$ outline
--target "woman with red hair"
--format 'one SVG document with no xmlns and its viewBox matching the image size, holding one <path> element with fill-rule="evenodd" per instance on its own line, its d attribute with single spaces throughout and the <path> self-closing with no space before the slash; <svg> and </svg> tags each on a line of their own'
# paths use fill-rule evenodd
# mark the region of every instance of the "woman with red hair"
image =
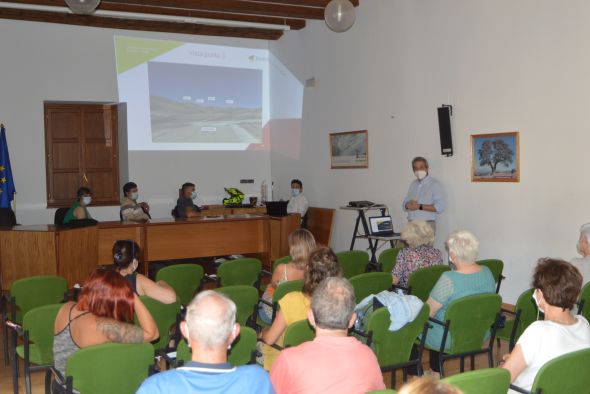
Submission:
<svg viewBox="0 0 590 394">
<path fill-rule="evenodd" d="M 53 348 L 55 368 L 64 375 L 66 363 L 69 356 L 79 349 L 91 346 L 110 342 L 125 343 L 134 343 L 151 342 L 159 337 L 159 331 L 153 318 L 145 306 L 134 292 L 129 282 L 118 273 L 110 270 L 96 269 L 85 282 L 81 293 L 78 302 L 67 302 L 58 312 L 54 325 L 54 331 L 55 335 Z M 140 326 L 133 325 L 134 311 Z"/>
</svg>

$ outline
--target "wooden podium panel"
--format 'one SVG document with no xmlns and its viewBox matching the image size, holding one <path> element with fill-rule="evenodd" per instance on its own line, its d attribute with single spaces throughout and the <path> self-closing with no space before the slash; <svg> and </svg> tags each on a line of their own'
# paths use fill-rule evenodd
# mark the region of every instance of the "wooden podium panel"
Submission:
<svg viewBox="0 0 590 394">
<path fill-rule="evenodd" d="M 133 240 L 143 249 L 144 244 L 143 240 L 144 228 L 144 224 L 140 223 L 114 222 L 99 222 L 98 241 L 98 265 L 106 265 L 113 264 L 112 248 L 114 243 L 119 240 Z"/>
<path fill-rule="evenodd" d="M 271 254 L 271 260 L 272 262 L 281 257 L 289 255 L 290 251 L 288 240 L 289 235 L 300 227 L 301 223 L 301 216 L 298 214 L 293 214 L 282 217 L 271 217 L 270 220 Z"/>
<path fill-rule="evenodd" d="M 269 232 L 268 217 L 264 216 L 240 218 L 227 217 L 218 219 L 208 219 L 204 217 L 184 220 L 151 222 L 146 228 L 146 260 L 153 261 L 161 260 L 216 256 L 232 254 L 252 254 L 259 253 L 266 254 L 268 259 L 270 252 L 269 243 L 270 239 Z"/>
<path fill-rule="evenodd" d="M 61 231 L 58 234 L 58 255 L 59 257 L 57 267 L 58 274 L 66 279 L 70 288 L 77 283 L 81 285 L 93 270 L 97 267 L 98 253 L 98 226 L 80 228 Z"/>
<path fill-rule="evenodd" d="M 57 251 L 56 232 L 51 229 L 54 226 L 18 226 L 23 228 L 12 231 L 3 231 L 0 240 L 0 276 L 2 289 L 9 289 L 13 281 L 35 275 L 57 275 Z"/>
</svg>

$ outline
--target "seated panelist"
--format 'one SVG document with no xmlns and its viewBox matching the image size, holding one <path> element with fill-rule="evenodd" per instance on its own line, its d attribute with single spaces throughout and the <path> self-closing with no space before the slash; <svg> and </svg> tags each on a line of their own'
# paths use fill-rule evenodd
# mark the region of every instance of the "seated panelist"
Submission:
<svg viewBox="0 0 590 394">
<path fill-rule="evenodd" d="M 306 198 L 303 194 L 303 189 L 301 180 L 296 179 L 291 180 L 291 197 L 289 200 L 287 207 L 287 213 L 292 214 L 300 214 L 302 218 L 306 215 L 309 206 L 308 202 Z"/>
<path fill-rule="evenodd" d="M 198 216 L 201 209 L 193 202 L 197 197 L 197 193 L 195 189 L 195 184 L 187 182 L 182 185 L 180 192 L 180 196 L 177 201 L 176 209 L 176 214 L 178 218 L 188 218 Z"/>
<path fill-rule="evenodd" d="M 88 219 L 92 218 L 90 214 L 87 209 L 87 206 L 91 204 L 92 200 L 91 190 L 86 187 L 80 187 L 77 191 L 77 199 L 69 209 L 64 217 L 63 224 L 66 224 L 72 221 L 79 220 Z"/>
<path fill-rule="evenodd" d="M 121 201 L 120 216 L 123 221 L 136 221 L 138 222 L 150 219 L 149 211 L 150 209 L 149 205 L 145 202 L 138 202 L 139 194 L 137 185 L 133 182 L 127 182 L 123 187 L 123 197 Z"/>
</svg>

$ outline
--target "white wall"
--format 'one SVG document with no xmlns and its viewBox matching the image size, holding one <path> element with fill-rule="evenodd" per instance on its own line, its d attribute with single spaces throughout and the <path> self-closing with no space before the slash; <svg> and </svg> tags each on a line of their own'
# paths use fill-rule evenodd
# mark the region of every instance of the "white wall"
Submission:
<svg viewBox="0 0 590 394">
<path fill-rule="evenodd" d="M 292 60 L 293 68 L 305 70 L 316 79 L 316 87 L 306 89 L 301 160 L 272 157 L 273 180 L 283 186 L 295 175 L 303 178 L 310 205 L 336 208 L 352 200 L 367 199 L 388 204 L 398 229 L 406 223 L 400 206 L 412 177 L 410 162 L 415 155 L 423 155 L 430 159 L 432 175 L 443 183 L 448 193 L 448 207 L 439 220 L 437 245 L 442 247 L 443 238 L 454 229 L 470 229 L 481 239 L 480 258 L 502 258 L 506 264 L 502 294 L 506 301 L 515 301 L 518 294 L 527 287 L 536 259 L 542 256 L 574 257 L 579 225 L 590 220 L 587 199 L 590 186 L 585 180 L 587 147 L 590 143 L 588 111 L 590 104 L 590 23 L 590 3 L 582 0 L 570 1 L 567 6 L 551 0 L 434 0 L 412 1 L 373 0 L 360 2 L 356 24 L 350 31 L 340 34 L 330 32 L 322 22 L 310 23 L 304 31 L 288 33 L 300 38 L 279 41 L 284 53 L 302 47 L 302 57 Z M 521 183 L 470 183 L 470 133 L 520 131 Z M 328 132 L 369 129 L 370 169 L 329 170 Z M 455 115 L 452 120 L 455 155 L 447 159 L 440 155 L 436 106 L 453 104 Z M 333 245 L 338 250 L 348 249 L 355 216 L 351 213 L 338 210 L 336 216 Z"/>
<path fill-rule="evenodd" d="M 257 48 L 268 48 L 267 41 L 150 33 L 3 20 L 0 20 L 0 121 L 6 125 L 8 142 L 17 192 L 17 220 L 22 224 L 53 223 L 53 210 L 46 209 L 43 107 L 43 100 L 106 101 L 118 101 L 113 35 L 121 35 Z M 270 152 L 129 152 L 129 178 L 139 184 L 141 197 L 149 199 L 154 217 L 168 217 L 178 195 L 178 187 L 185 181 L 194 181 L 201 196 L 199 202 L 220 202 L 225 195 L 223 187 L 238 186 L 246 193 L 259 194 L 259 184 L 264 179 L 270 179 Z M 118 220 L 118 207 L 93 207 L 90 212 L 99 220 Z M 241 178 L 253 178 L 258 182 L 254 185 L 239 185 Z"/>
</svg>

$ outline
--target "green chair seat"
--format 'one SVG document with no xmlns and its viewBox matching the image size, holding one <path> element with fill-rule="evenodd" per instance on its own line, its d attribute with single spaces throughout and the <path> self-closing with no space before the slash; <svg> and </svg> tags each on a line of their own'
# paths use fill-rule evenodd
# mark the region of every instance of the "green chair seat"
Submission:
<svg viewBox="0 0 590 394">
<path fill-rule="evenodd" d="M 369 255 L 366 251 L 352 250 L 350 251 L 346 251 L 340 252 L 336 254 L 341 270 L 343 277 L 348 279 L 352 277 L 366 272 L 367 265 L 369 262 Z"/>
<path fill-rule="evenodd" d="M 509 341 L 509 351 L 512 351 L 516 343 L 526 328 L 540 317 L 538 309 L 532 297 L 533 293 L 533 289 L 528 289 L 522 293 L 517 300 L 515 307 L 515 319 L 506 321 L 504 327 L 498 330 L 496 335 L 498 339 Z"/>
<path fill-rule="evenodd" d="M 560 356 L 548 362 L 541 367 L 534 380 L 531 391 L 534 393 L 551 394 L 574 393 L 588 393 L 590 390 L 590 375 L 587 368 L 590 364 L 590 349 L 584 349 Z"/>
<path fill-rule="evenodd" d="M 183 305 L 188 305 L 191 301 L 194 295 L 202 285 L 202 281 L 204 276 L 204 270 L 201 265 L 193 264 L 179 264 L 163 268 L 158 271 L 155 277 L 156 281 L 164 281 L 172 287 Z"/>
<path fill-rule="evenodd" d="M 307 319 L 302 320 L 298 321 L 291 324 L 286 328 L 283 343 L 284 347 L 288 347 L 297 346 L 305 342 L 312 341 L 315 337 L 315 332 L 313 328 L 309 323 Z"/>
<path fill-rule="evenodd" d="M 53 356 L 49 357 L 40 347 L 34 344 L 30 344 L 29 349 L 29 359 L 30 363 L 38 365 L 53 365 Z M 20 345 L 16 347 L 16 353 L 21 359 L 25 359 L 25 354 L 24 345 Z"/>
<path fill-rule="evenodd" d="M 507 369 L 497 368 L 488 368 L 475 371 L 466 372 L 442 379 L 442 382 L 448 383 L 461 390 L 463 394 L 507 394 L 510 384 L 510 374 Z"/>
<path fill-rule="evenodd" d="M 378 258 L 378 262 L 379 266 L 381 272 L 386 272 L 391 273 L 397 262 L 397 257 L 399 253 L 404 247 L 398 247 L 396 248 L 390 248 L 382 251 Z"/>
<path fill-rule="evenodd" d="M 590 321 L 590 282 L 584 285 L 581 290 L 580 295 L 580 302 L 582 303 L 581 307 L 581 311 L 579 311 L 580 314 Z"/>
<path fill-rule="evenodd" d="M 444 272 L 450 271 L 450 267 L 447 265 L 434 265 L 436 266 L 426 267 L 413 272 L 408 279 L 408 285 L 409 293 L 416 296 L 424 302 L 426 302 L 437 281 Z"/>
<path fill-rule="evenodd" d="M 237 285 L 233 286 L 226 286 L 215 289 L 215 291 L 222 293 L 231 299 L 236 304 L 236 318 L 238 323 L 243 326 L 247 325 L 249 321 L 256 312 L 256 310 L 259 300 L 259 293 L 256 287 L 244 285 Z"/>
<path fill-rule="evenodd" d="M 291 256 L 284 256 L 275 260 L 272 266 L 272 272 L 274 273 L 275 270 L 279 265 L 288 263 L 292 260 Z"/>
<path fill-rule="evenodd" d="M 260 260 L 255 258 L 242 258 L 223 262 L 217 269 L 217 274 L 219 286 L 247 285 L 252 286 L 259 287 L 259 281 L 262 268 L 262 264 Z"/>
<path fill-rule="evenodd" d="M 392 277 L 390 272 L 371 272 L 357 275 L 349 279 L 354 290 L 357 304 L 361 302 L 366 297 L 373 294 L 377 294 L 382 291 L 391 289 L 392 285 Z"/>
<path fill-rule="evenodd" d="M 255 356 L 257 339 L 257 335 L 256 331 L 249 327 L 240 327 L 240 333 L 232 345 L 228 352 L 228 360 L 232 366 L 240 366 L 255 362 Z M 181 340 L 178 346 L 176 356 L 176 360 L 185 363 L 191 360 L 192 352 L 185 340 Z"/>
<path fill-rule="evenodd" d="M 158 328 L 160 336 L 158 340 L 152 344 L 156 350 L 163 349 L 167 349 L 170 341 L 170 328 L 177 322 L 177 318 L 180 311 L 181 302 L 178 296 L 175 303 L 169 304 L 164 304 L 147 296 L 141 296 L 140 298 L 154 319 Z"/>
<path fill-rule="evenodd" d="M 477 264 L 488 267 L 492 273 L 496 284 L 496 293 L 499 293 L 501 283 L 504 278 L 502 274 L 504 265 L 503 261 L 499 259 L 487 259 L 483 260 L 477 260 Z"/>
</svg>

